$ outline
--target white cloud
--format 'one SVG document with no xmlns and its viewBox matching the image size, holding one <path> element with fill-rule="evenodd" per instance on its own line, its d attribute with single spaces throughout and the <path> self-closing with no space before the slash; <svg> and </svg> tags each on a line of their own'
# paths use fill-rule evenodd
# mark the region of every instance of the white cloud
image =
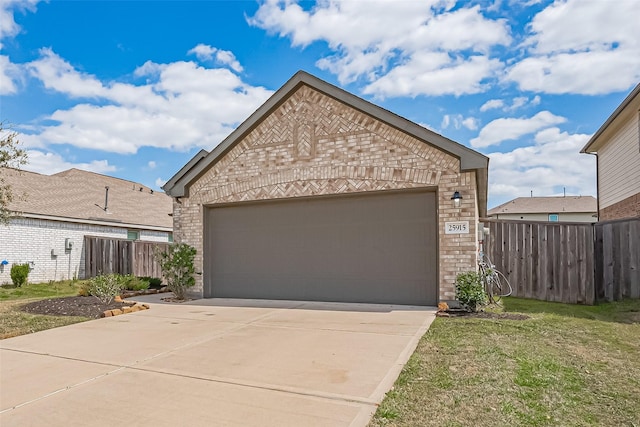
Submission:
<svg viewBox="0 0 640 427">
<path fill-rule="evenodd" d="M 28 10 L 34 12 L 36 4 L 41 0 L 2 0 L 0 3 L 0 21 L 3 25 L 0 25 L 0 48 L 3 48 L 1 43 L 3 39 L 14 37 L 21 32 L 21 27 L 15 22 L 14 13 L 17 11 L 23 12 Z"/>
<path fill-rule="evenodd" d="M 596 173 L 595 157 L 578 153 L 589 139 L 591 135 L 562 133 L 556 126 L 536 133 L 532 145 L 521 147 L 510 152 L 489 154 L 490 160 L 489 185 L 491 198 L 502 201 L 506 201 L 517 197 L 528 196 L 532 190 L 535 196 L 548 196 L 558 194 L 565 186 L 569 194 L 588 195 L 596 195 L 595 177 Z"/>
<path fill-rule="evenodd" d="M 237 60 L 232 52 L 224 50 L 218 50 L 216 54 L 216 60 L 221 64 L 228 65 L 232 69 L 237 72 L 242 72 L 243 68 Z"/>
<path fill-rule="evenodd" d="M 455 129 L 459 129 L 464 127 L 470 130 L 477 130 L 478 126 L 478 121 L 475 117 L 470 117 L 464 118 L 461 114 L 451 115 L 448 114 L 443 116 L 443 119 L 441 123 L 441 128 L 445 129 L 452 125 Z"/>
<path fill-rule="evenodd" d="M 51 89 L 65 94 L 72 97 L 101 97 L 106 95 L 107 91 L 100 82 L 93 76 L 77 72 L 72 65 L 62 59 L 49 48 L 44 48 L 40 50 L 41 58 L 26 65 L 31 74 L 35 77 L 42 81 L 47 89 Z"/>
<path fill-rule="evenodd" d="M 102 82 L 94 76 L 80 72 L 50 49 L 43 49 L 41 58 L 29 64 L 34 76 L 42 80 L 46 87 L 71 97 L 89 98 L 67 110 L 57 110 L 45 119 L 53 121 L 54 125 L 44 125 L 26 135 L 31 146 L 40 147 L 50 144 L 70 144 L 77 147 L 95 149 L 111 152 L 133 154 L 142 146 L 147 146 L 179 150 L 187 150 L 194 147 L 212 148 L 225 138 L 238 124 L 245 119 L 273 93 L 267 89 L 247 85 L 228 68 L 206 68 L 191 62 L 180 61 L 167 64 L 146 63 L 134 71 L 134 76 L 146 79 L 146 83 L 138 86 L 124 83 Z"/>
<path fill-rule="evenodd" d="M 501 118 L 494 120 L 483 127 L 478 136 L 470 141 L 472 147 L 481 148 L 499 144 L 503 141 L 517 139 L 525 135 L 533 133 L 556 124 L 562 123 L 567 120 L 563 117 L 554 115 L 548 111 L 542 111 L 530 118 Z"/>
<path fill-rule="evenodd" d="M 381 97 L 478 93 L 484 89 L 483 81 L 493 77 L 503 68 L 499 61 L 490 57 L 491 48 L 500 45 L 508 45 L 511 41 L 507 20 L 491 20 L 482 15 L 479 6 L 463 7 L 452 11 L 455 2 L 434 0 L 422 2 L 408 2 L 386 1 L 366 2 L 343 0 L 321 1 L 308 11 L 293 1 L 270 0 L 263 3 L 249 23 L 281 36 L 290 38 L 292 45 L 303 48 L 316 41 L 325 41 L 333 53 L 320 59 L 316 65 L 335 74 L 343 85 L 363 77 L 368 83 L 364 92 Z"/>
<path fill-rule="evenodd" d="M 480 111 L 483 112 L 490 111 L 488 110 L 502 108 L 504 105 L 504 101 L 500 99 L 492 99 L 487 101 L 480 107 Z"/>
<path fill-rule="evenodd" d="M 157 165 L 155 161 L 150 161 L 147 163 L 147 167 L 150 169 L 154 169 L 158 166 Z"/>
<path fill-rule="evenodd" d="M 118 169 L 114 166 L 109 164 L 107 160 L 95 160 L 88 163 L 74 163 L 66 161 L 59 154 L 50 152 L 45 152 L 37 150 L 28 150 L 28 164 L 23 167 L 23 169 L 30 171 L 49 175 L 73 168 L 99 173 L 115 172 Z"/>
<path fill-rule="evenodd" d="M 13 94 L 17 92 L 17 86 L 16 82 L 20 77 L 20 69 L 18 65 L 11 63 L 9 57 L 4 55 L 0 55 L 0 95 L 8 95 Z"/>
<path fill-rule="evenodd" d="M 527 103 L 528 99 L 528 97 L 527 97 L 521 96 L 523 97 L 517 97 L 513 99 L 513 103 L 509 109 L 512 110 L 516 110 L 523 106 Z"/>
<path fill-rule="evenodd" d="M 527 106 L 531 107 L 536 106 L 540 104 L 541 100 L 540 96 L 536 95 L 531 99 L 525 96 L 516 97 L 512 99 L 510 106 L 503 99 L 492 99 L 485 102 L 480 108 L 480 112 L 485 112 L 494 109 L 500 109 L 506 112 L 512 112 L 522 107 Z"/>
<path fill-rule="evenodd" d="M 518 63 L 508 71 L 508 78 L 518 83 L 520 89 L 528 91 L 535 91 L 553 94 L 579 94 L 592 95 L 605 94 L 617 91 L 624 91 L 640 79 L 640 51 L 628 51 L 615 50 L 611 51 L 568 53 L 560 53 L 555 55 L 538 57 L 529 57 Z"/>
<path fill-rule="evenodd" d="M 35 7 L 39 0 L 0 0 L 0 51 L 3 47 L 3 40 L 14 37 L 21 32 L 21 27 L 15 22 L 14 15 L 15 12 L 35 11 Z M 5 55 L 0 55 L 0 95 L 6 95 L 15 94 L 18 90 L 17 81 L 21 79 L 22 75 L 22 68 L 17 64 L 12 63 L 9 57 Z"/>
<path fill-rule="evenodd" d="M 200 61 L 207 61 L 214 60 L 219 64 L 228 66 L 233 70 L 237 72 L 242 72 L 243 68 L 232 52 L 215 48 L 211 46 L 203 44 L 199 44 L 188 52 L 188 54 L 195 54 Z"/>
<path fill-rule="evenodd" d="M 610 2 L 599 0 L 568 0 L 554 2 L 536 15 L 529 26 L 530 33 L 524 44 L 528 49 L 529 55 L 509 68 L 506 75 L 507 80 L 516 82 L 522 90 L 559 94 L 571 93 L 593 95 L 625 90 L 640 80 L 640 39 L 638 35 L 638 16 L 640 16 L 640 2 L 629 0 L 616 1 L 614 8 Z"/>
<path fill-rule="evenodd" d="M 211 46 L 203 44 L 199 44 L 187 52 L 189 54 L 195 54 L 198 59 L 202 61 L 211 60 L 217 49 Z"/>
<path fill-rule="evenodd" d="M 477 130 L 478 128 L 478 121 L 476 118 L 470 117 L 466 117 L 468 118 L 463 119 L 461 123 L 464 127 L 470 130 Z"/>
<path fill-rule="evenodd" d="M 397 66 L 385 75 L 379 78 L 364 88 L 363 92 L 381 97 L 430 95 L 434 96 L 452 94 L 457 96 L 482 92 L 487 88 L 482 82 L 502 68 L 500 61 L 483 56 L 472 56 L 466 59 L 461 57 L 452 60 L 450 55 L 446 53 L 415 53 L 407 64 Z"/>
<path fill-rule="evenodd" d="M 156 188 L 160 188 L 166 184 L 167 180 L 163 179 L 159 177 L 155 180 L 155 184 Z"/>
</svg>

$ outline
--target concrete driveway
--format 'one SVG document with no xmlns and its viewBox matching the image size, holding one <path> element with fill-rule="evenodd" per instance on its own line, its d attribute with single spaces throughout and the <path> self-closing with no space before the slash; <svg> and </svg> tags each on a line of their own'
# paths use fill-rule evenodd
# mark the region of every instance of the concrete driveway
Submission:
<svg viewBox="0 0 640 427">
<path fill-rule="evenodd" d="M 419 307 L 307 302 L 209 299 L 180 304 L 151 304 L 150 310 L 87 322 L 0 341 L 0 426 L 105 426 L 120 425 L 155 426 L 365 426 L 434 318 L 435 308 Z"/>
</svg>

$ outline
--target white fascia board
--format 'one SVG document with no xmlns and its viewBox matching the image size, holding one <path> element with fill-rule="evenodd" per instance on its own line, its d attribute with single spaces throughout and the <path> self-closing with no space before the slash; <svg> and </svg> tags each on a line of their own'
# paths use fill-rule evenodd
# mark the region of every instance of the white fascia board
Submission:
<svg viewBox="0 0 640 427">
<path fill-rule="evenodd" d="M 28 213 L 21 213 L 14 217 L 15 219 L 24 218 L 38 219 L 62 222 L 105 226 L 123 228 L 129 228 L 143 230 L 173 232 L 173 227 L 167 227 L 148 225 L 119 222 L 105 221 L 65 217 Z"/>
</svg>

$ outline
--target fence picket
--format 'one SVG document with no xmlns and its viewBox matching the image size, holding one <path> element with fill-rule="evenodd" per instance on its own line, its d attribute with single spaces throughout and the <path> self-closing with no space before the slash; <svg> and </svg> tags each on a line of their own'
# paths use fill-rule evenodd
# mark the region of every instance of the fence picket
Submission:
<svg viewBox="0 0 640 427">
<path fill-rule="evenodd" d="M 162 277 L 161 269 L 153 254 L 155 249 L 166 250 L 170 244 L 159 242 L 133 241 L 121 239 L 113 239 L 91 236 L 85 236 L 84 240 L 85 272 L 85 278 L 89 278 L 104 274 L 116 273 L 125 275 L 130 274 L 137 276 Z"/>
<path fill-rule="evenodd" d="M 625 298 L 640 298 L 640 218 L 590 224 L 580 223 L 552 223 L 483 219 L 490 230 L 486 246 L 487 254 L 499 270 L 503 272 L 512 285 L 514 296 L 570 303 L 593 304 L 599 301 L 610 301 Z"/>
</svg>

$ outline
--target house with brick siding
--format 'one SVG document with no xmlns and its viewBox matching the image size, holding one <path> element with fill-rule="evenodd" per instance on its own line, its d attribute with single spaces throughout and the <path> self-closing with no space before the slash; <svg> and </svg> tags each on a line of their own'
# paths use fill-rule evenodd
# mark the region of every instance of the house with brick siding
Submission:
<svg viewBox="0 0 640 427">
<path fill-rule="evenodd" d="M 596 155 L 597 159 L 597 184 L 599 220 L 604 221 L 618 219 L 640 217 L 640 84 L 638 84 L 590 139 L 581 152 Z"/>
<path fill-rule="evenodd" d="M 41 282 L 74 278 L 84 278 L 84 236 L 96 236 L 109 238 L 165 242 L 172 241 L 172 199 L 162 192 L 154 191 L 142 184 L 77 169 L 73 169 L 50 175 L 5 168 L 0 170 L 0 175 L 6 184 L 11 185 L 14 201 L 7 207 L 16 214 L 7 225 L 0 225 L 0 283 L 11 283 L 10 273 L 11 265 L 19 263 L 29 263 L 31 267 L 29 282 Z"/>
<path fill-rule="evenodd" d="M 478 218 L 486 216 L 488 158 L 472 150 L 300 70 L 211 152 L 201 151 L 165 184 L 164 190 L 174 198 L 173 213 L 175 239 L 196 247 L 196 270 L 200 272 L 193 295 L 201 297 L 324 301 L 421 305 L 432 305 L 455 298 L 454 284 L 457 273 L 476 269 Z"/>
</svg>

